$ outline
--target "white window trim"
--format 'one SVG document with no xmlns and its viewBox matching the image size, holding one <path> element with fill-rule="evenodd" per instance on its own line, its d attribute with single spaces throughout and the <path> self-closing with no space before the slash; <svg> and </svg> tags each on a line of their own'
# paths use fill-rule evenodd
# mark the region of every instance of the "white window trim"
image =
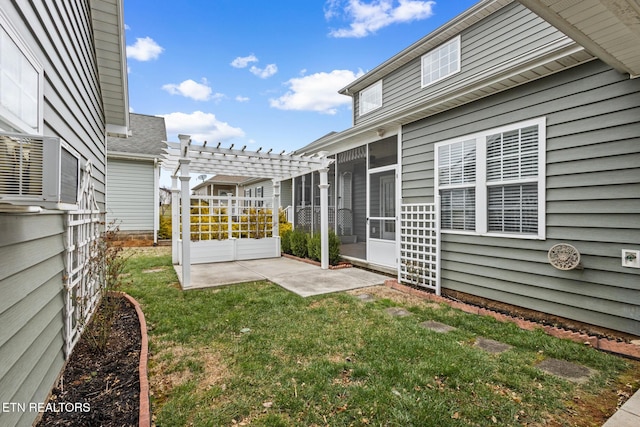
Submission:
<svg viewBox="0 0 640 427">
<path fill-rule="evenodd" d="M 459 137 L 434 144 L 434 192 L 438 200 L 440 191 L 438 149 L 443 146 L 472 139 L 476 139 L 476 179 L 475 183 L 476 197 L 476 231 L 441 229 L 442 233 L 452 234 L 475 235 L 523 239 L 546 240 L 546 117 L 533 119 L 483 131 Z M 487 171 L 486 164 L 486 142 L 487 136 L 528 127 L 531 126 L 538 126 L 538 179 L 527 179 L 507 181 L 511 184 L 538 182 L 538 232 L 534 234 L 500 233 L 488 231 Z M 437 209 L 441 209 L 439 201 Z"/>
<path fill-rule="evenodd" d="M 382 96 L 382 80 L 375 83 L 360 91 L 358 98 L 359 106 L 359 117 L 370 113 L 378 109 L 382 108 L 383 103 Z M 363 104 L 362 100 L 364 95 L 368 92 L 375 90 L 380 90 L 380 102 L 378 106 L 371 108 L 364 112 L 363 111 Z"/>
<path fill-rule="evenodd" d="M 38 101 L 37 112 L 38 116 L 36 129 L 28 125 L 12 113 L 0 106 L 0 120 L 4 121 L 23 132 L 30 134 L 43 135 L 43 107 L 44 101 L 43 97 L 44 77 L 44 69 L 28 46 L 21 37 L 4 12 L 0 8 L 0 26 L 9 36 L 24 56 L 35 69 L 38 76 Z"/>
<path fill-rule="evenodd" d="M 461 39 L 459 35 L 454 38 L 440 45 L 421 56 L 421 65 L 420 69 L 421 73 L 421 87 L 423 88 L 431 86 L 440 81 L 450 77 L 460 72 L 461 68 Z M 451 72 L 446 75 L 439 78 L 428 83 L 425 83 L 424 74 L 424 58 L 437 51 L 445 46 L 449 45 L 451 43 L 456 43 L 458 47 L 457 52 L 457 69 Z"/>
</svg>

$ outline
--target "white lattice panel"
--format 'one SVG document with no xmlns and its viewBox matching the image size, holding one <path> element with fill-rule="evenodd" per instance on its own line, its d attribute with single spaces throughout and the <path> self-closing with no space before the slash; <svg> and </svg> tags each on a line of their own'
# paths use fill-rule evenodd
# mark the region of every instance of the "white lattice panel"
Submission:
<svg viewBox="0 0 640 427">
<path fill-rule="evenodd" d="M 103 228 L 102 217 L 95 199 L 91 175 L 91 166 L 89 162 L 83 172 L 79 210 L 67 212 L 66 221 L 65 246 L 66 253 L 64 283 L 66 293 L 65 298 L 65 354 L 67 359 L 96 308 L 99 301 L 100 291 L 103 280 L 91 271 L 91 263 L 97 256 L 97 246 Z"/>
<path fill-rule="evenodd" d="M 434 204 L 402 204 L 401 208 L 400 225 L 400 255 L 399 278 L 400 282 L 432 289 L 440 295 L 439 264 L 439 234 L 436 209 Z"/>
</svg>

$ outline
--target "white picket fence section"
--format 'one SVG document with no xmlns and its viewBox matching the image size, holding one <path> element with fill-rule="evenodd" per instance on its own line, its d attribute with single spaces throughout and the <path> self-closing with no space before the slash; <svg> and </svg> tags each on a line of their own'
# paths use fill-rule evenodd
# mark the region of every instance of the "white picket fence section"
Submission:
<svg viewBox="0 0 640 427">
<path fill-rule="evenodd" d="M 440 248 L 440 238 L 436 204 L 402 204 L 400 214 L 400 260 L 398 272 L 398 281 L 405 283 L 434 290 L 436 294 L 440 295 L 439 258 Z"/>
<path fill-rule="evenodd" d="M 100 289 L 103 285 L 102 278 L 96 276 L 90 269 L 92 259 L 96 256 L 96 246 L 103 230 L 103 220 L 95 198 L 94 190 L 91 173 L 92 167 L 88 162 L 83 171 L 80 190 L 79 209 L 66 214 L 64 283 L 65 295 L 65 357 L 68 358 L 99 303 Z"/>
</svg>

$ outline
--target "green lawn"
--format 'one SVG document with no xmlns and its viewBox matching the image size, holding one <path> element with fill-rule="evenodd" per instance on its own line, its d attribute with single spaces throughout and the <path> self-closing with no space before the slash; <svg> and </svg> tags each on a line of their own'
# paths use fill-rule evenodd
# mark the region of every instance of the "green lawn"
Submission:
<svg viewBox="0 0 640 427">
<path fill-rule="evenodd" d="M 613 389 L 613 405 L 600 411 L 615 411 L 615 388 L 623 374 L 628 378 L 638 365 L 569 341 L 556 339 L 538 331 L 522 331 L 515 326 L 412 298 L 382 287 L 368 292 L 378 295 L 375 302 L 365 303 L 348 292 L 304 299 L 268 282 L 256 282 L 206 290 L 180 291 L 167 251 L 143 252 L 130 258 L 126 291 L 140 302 L 150 328 L 152 409 L 158 426 L 219 426 L 238 425 L 269 426 L 385 426 L 541 425 L 552 419 L 558 425 L 592 425 L 586 414 L 572 420 L 566 415 L 576 410 L 576 398 L 584 402 L 604 402 L 600 395 Z M 548 356 L 574 362 L 597 371 L 586 385 L 578 385 L 540 372 L 534 365 Z M 495 356 L 473 346 L 476 337 L 485 337 L 512 345 L 513 349 Z M 458 328 L 443 335 L 418 326 L 426 320 L 435 320 Z M 392 317 L 384 308 L 401 305 L 413 314 L 406 317 Z M 159 272 L 142 272 L 164 266 Z"/>
</svg>

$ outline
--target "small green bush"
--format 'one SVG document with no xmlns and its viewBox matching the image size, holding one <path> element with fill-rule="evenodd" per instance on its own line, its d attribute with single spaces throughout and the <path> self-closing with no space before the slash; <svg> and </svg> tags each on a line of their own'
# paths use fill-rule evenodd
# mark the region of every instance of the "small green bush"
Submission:
<svg viewBox="0 0 640 427">
<path fill-rule="evenodd" d="M 340 251 L 341 241 L 339 237 L 333 231 L 329 231 L 329 263 L 332 265 L 337 265 L 340 260 Z"/>
<path fill-rule="evenodd" d="M 160 217 L 158 235 L 158 239 L 172 239 L 172 219 L 170 215 L 161 215 Z"/>
<path fill-rule="evenodd" d="M 284 253 L 288 254 L 292 254 L 291 245 L 291 238 L 292 232 L 291 228 L 286 230 L 281 230 L 280 234 L 281 240 L 281 251 Z"/>
<path fill-rule="evenodd" d="M 304 231 L 293 229 L 290 239 L 291 250 L 293 255 L 298 257 L 303 258 L 307 257 L 308 251 L 308 243 L 307 245 L 308 235 Z"/>
<path fill-rule="evenodd" d="M 308 257 L 315 261 L 321 261 L 321 236 L 318 232 L 309 237 L 308 242 L 307 248 L 308 252 Z"/>
</svg>

